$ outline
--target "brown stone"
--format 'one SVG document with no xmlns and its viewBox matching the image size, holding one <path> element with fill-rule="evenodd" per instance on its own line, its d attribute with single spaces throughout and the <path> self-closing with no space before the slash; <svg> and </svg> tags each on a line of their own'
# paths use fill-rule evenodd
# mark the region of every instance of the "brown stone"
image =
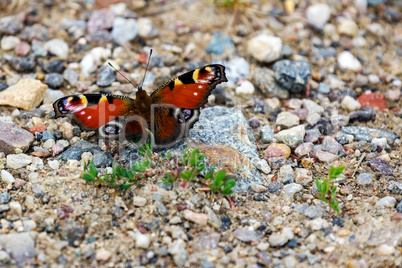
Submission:
<svg viewBox="0 0 402 268">
<path fill-rule="evenodd" d="M 0 93 L 0 105 L 6 105 L 24 109 L 26 110 L 30 110 L 40 105 L 44 98 L 47 87 L 47 85 L 43 84 L 41 81 L 29 78 L 25 79 L 22 79 L 16 84 L 9 87 L 5 90 Z"/>
<path fill-rule="evenodd" d="M 34 139 L 34 136 L 29 132 L 12 123 L 8 123 L 0 122 L 0 152 L 4 152 L 6 154 L 4 155 L 19 153 L 27 151 Z"/>
</svg>

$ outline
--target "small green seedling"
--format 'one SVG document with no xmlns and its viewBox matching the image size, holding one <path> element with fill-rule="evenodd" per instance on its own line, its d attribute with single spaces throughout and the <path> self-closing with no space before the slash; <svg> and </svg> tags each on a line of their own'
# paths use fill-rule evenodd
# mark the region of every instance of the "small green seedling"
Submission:
<svg viewBox="0 0 402 268">
<path fill-rule="evenodd" d="M 189 149 L 188 147 L 182 157 L 180 157 L 180 161 L 182 164 L 187 166 L 185 170 L 181 172 L 181 178 L 186 181 L 192 181 L 196 180 L 197 175 L 203 171 L 205 170 L 206 166 L 205 160 L 205 156 L 204 155 L 200 153 L 198 148 L 194 149 L 190 154 Z"/>
<path fill-rule="evenodd" d="M 236 186 L 236 180 L 232 177 L 234 176 L 228 175 L 226 174 L 226 170 L 223 169 L 218 171 L 214 174 L 213 183 L 212 183 L 208 185 L 212 191 L 216 192 L 220 192 L 222 195 L 227 196 L 232 195 L 234 192 L 232 188 Z"/>
<path fill-rule="evenodd" d="M 338 206 L 339 204 L 337 200 L 336 202 L 336 191 L 337 187 L 338 186 L 334 185 L 334 180 L 338 178 L 342 173 L 345 167 L 346 166 L 340 166 L 342 167 L 334 168 L 336 167 L 331 167 L 329 173 L 328 178 L 319 179 L 317 176 L 316 181 L 316 186 L 318 190 L 317 196 L 316 197 L 321 200 L 329 204 L 330 208 L 334 209 L 338 214 L 340 214 L 340 210 Z"/>
</svg>

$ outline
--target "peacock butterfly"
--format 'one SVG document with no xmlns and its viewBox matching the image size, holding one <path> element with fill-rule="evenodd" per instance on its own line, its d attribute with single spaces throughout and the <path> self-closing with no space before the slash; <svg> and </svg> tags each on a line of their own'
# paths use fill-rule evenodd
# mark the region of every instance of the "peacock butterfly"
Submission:
<svg viewBox="0 0 402 268">
<path fill-rule="evenodd" d="M 157 147 L 169 146 L 187 134 L 188 130 L 198 118 L 199 110 L 207 101 L 208 96 L 218 83 L 227 82 L 224 66 L 217 64 L 211 64 L 188 72 L 172 79 L 159 87 L 149 96 L 140 85 L 137 90 L 135 99 L 123 96 L 108 94 L 84 94 L 68 96 L 58 99 L 53 105 L 56 117 L 67 116 L 84 130 L 92 130 L 99 129 L 100 137 L 106 139 L 126 139 L 133 140 L 146 137 L 147 130 L 152 131 Z"/>
</svg>

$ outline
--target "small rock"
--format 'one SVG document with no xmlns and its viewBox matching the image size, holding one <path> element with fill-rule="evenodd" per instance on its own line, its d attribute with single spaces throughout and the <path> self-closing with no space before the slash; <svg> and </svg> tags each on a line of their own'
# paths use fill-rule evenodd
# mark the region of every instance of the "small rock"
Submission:
<svg viewBox="0 0 402 268">
<path fill-rule="evenodd" d="M 45 79 L 45 83 L 51 88 L 55 89 L 59 88 L 63 86 L 63 76 L 57 73 L 48 73 L 50 74 L 46 74 Z"/>
<path fill-rule="evenodd" d="M 374 175 L 370 173 L 362 173 L 357 177 L 356 182 L 357 184 L 361 185 L 370 184 L 372 181 L 374 177 Z"/>
<path fill-rule="evenodd" d="M 63 91 L 59 90 L 55 90 L 48 88 L 46 91 L 45 97 L 44 98 L 43 103 L 48 104 L 52 104 L 57 100 L 63 97 L 64 97 L 64 95 Z"/>
<path fill-rule="evenodd" d="M 47 141 L 43 143 L 43 149 L 44 147 L 47 151 L 48 150 L 52 149 L 55 144 L 55 140 L 51 139 L 47 140 Z"/>
<path fill-rule="evenodd" d="M 326 4 L 322 4 L 318 3 L 320 4 L 314 4 L 310 6 L 306 9 L 306 18 L 311 25 L 318 29 L 322 29 L 329 19 L 331 14 L 331 12 L 330 7 Z"/>
<path fill-rule="evenodd" d="M 345 70 L 348 69 L 355 72 L 360 71 L 362 67 L 358 59 L 352 54 L 348 51 L 342 51 L 337 57 L 337 61 L 338 65 L 341 70 Z"/>
<path fill-rule="evenodd" d="M 396 199 L 394 197 L 390 196 L 387 196 L 380 199 L 380 200 L 376 202 L 375 207 L 379 207 L 383 206 L 390 207 L 394 207 L 396 203 Z"/>
<path fill-rule="evenodd" d="M 57 215 L 60 220 L 68 218 L 71 213 L 73 213 L 74 209 L 71 207 L 67 205 L 63 204 L 61 204 L 61 206 L 57 208 Z"/>
<path fill-rule="evenodd" d="M 145 206 L 147 202 L 147 199 L 139 196 L 135 196 L 133 199 L 133 202 L 134 206 L 141 207 Z"/>
<path fill-rule="evenodd" d="M 402 183 L 400 182 L 396 182 L 392 184 L 388 189 L 388 191 L 394 194 L 402 194 Z"/>
<path fill-rule="evenodd" d="M 48 161 L 48 163 L 49 167 L 53 169 L 54 170 L 55 170 L 59 169 L 60 165 L 60 164 L 58 160 L 54 160 L 52 161 Z"/>
<path fill-rule="evenodd" d="M 73 86 L 75 86 L 77 84 L 78 80 L 79 77 L 77 72 L 70 68 L 66 68 L 63 74 L 63 78 L 68 81 L 69 84 Z"/>
<path fill-rule="evenodd" d="M 169 215 L 169 210 L 162 204 L 160 204 L 157 206 L 158 212 L 161 216 L 165 216 Z"/>
<path fill-rule="evenodd" d="M 2 192 L 4 193 L 0 193 L 0 204 L 6 204 L 10 201 L 11 197 L 9 193 L 7 192 Z"/>
<path fill-rule="evenodd" d="M 291 153 L 291 149 L 285 144 L 281 144 L 273 143 L 264 151 L 264 158 L 267 159 L 273 157 L 280 157 L 285 156 L 283 157 L 288 158 L 289 157 Z"/>
<path fill-rule="evenodd" d="M 300 144 L 295 150 L 295 152 L 296 156 L 301 157 L 309 155 L 313 151 L 314 147 L 314 144 L 311 142 L 307 142 Z M 307 138 L 307 135 L 306 136 Z"/>
<path fill-rule="evenodd" d="M 284 130 L 283 130 L 273 136 L 277 139 L 292 148 L 296 148 L 301 142 L 302 144 L 305 134 L 305 127 L 304 125 L 300 125 Z"/>
<path fill-rule="evenodd" d="M 357 100 L 361 105 L 363 108 L 366 107 L 378 108 L 381 111 L 388 108 L 388 105 L 385 100 L 385 96 L 383 94 L 375 93 L 367 93 L 358 97 Z"/>
<path fill-rule="evenodd" d="M 13 69 L 19 72 L 33 72 L 36 66 L 35 56 L 33 55 L 26 57 L 14 57 L 10 60 L 10 64 Z"/>
<path fill-rule="evenodd" d="M 13 201 L 9 203 L 10 211 L 11 214 L 14 215 L 21 216 L 22 214 L 22 208 L 20 203 L 16 201 Z"/>
<path fill-rule="evenodd" d="M 96 251 L 95 260 L 96 258 L 96 260 L 101 262 L 105 262 L 111 257 L 112 253 L 106 249 L 104 248 L 102 248 Z"/>
<path fill-rule="evenodd" d="M 67 59 L 69 50 L 68 44 L 64 41 L 61 39 L 54 39 L 47 41 L 44 45 L 44 47 L 46 50 L 62 59 Z"/>
<path fill-rule="evenodd" d="M 301 168 L 296 168 L 295 173 L 295 182 L 298 184 L 302 184 L 300 185 L 306 186 L 313 180 L 311 171 L 307 169 Z"/>
<path fill-rule="evenodd" d="M 26 183 L 26 181 L 18 178 L 16 179 L 15 180 L 15 187 L 18 189 L 22 188 Z"/>
<path fill-rule="evenodd" d="M 281 54 L 282 44 L 282 40 L 278 37 L 272 36 L 265 34 L 261 34 L 249 40 L 247 46 L 247 52 L 257 60 L 265 63 L 269 63 L 274 61 L 280 58 Z"/>
<path fill-rule="evenodd" d="M 0 105 L 7 105 L 20 108 L 27 110 L 31 110 L 39 105 L 42 101 L 46 92 L 47 86 L 40 81 L 34 79 L 26 78 L 18 81 L 18 83 L 9 87 L 5 90 L 0 93 Z"/>
<path fill-rule="evenodd" d="M 30 46 L 27 42 L 23 41 L 24 42 L 20 42 L 15 48 L 15 51 L 16 55 L 21 56 L 27 56 L 29 53 L 31 47 Z"/>
<path fill-rule="evenodd" d="M 32 157 L 25 154 L 11 154 L 7 155 L 7 167 L 12 169 L 16 169 L 24 167 L 32 163 L 33 159 Z"/>
<path fill-rule="evenodd" d="M 290 184 L 285 185 L 283 189 L 284 195 L 284 199 L 287 201 L 292 201 L 294 197 L 294 194 L 303 190 L 303 186 L 299 184 L 294 183 L 290 183 Z"/>
<path fill-rule="evenodd" d="M 29 233 L 25 232 L 26 233 L 20 233 L 6 234 L 0 235 L 0 244 L 3 249 L 10 254 L 10 256 L 20 265 L 18 266 L 23 266 L 24 262 L 32 258 L 37 255 L 35 248 L 35 242 Z"/>
<path fill-rule="evenodd" d="M 324 83 L 319 83 L 319 85 L 317 89 L 318 92 L 324 94 L 329 94 L 331 91 L 330 87 Z"/>
<path fill-rule="evenodd" d="M 57 59 L 49 62 L 43 66 L 43 70 L 47 73 L 57 73 L 62 74 L 65 69 L 65 65 L 64 61 L 60 60 L 61 59 Z"/>
<path fill-rule="evenodd" d="M 19 38 L 14 36 L 4 36 L 1 40 L 0 46 L 2 50 L 6 51 L 14 49 L 17 45 L 21 42 Z"/>
<path fill-rule="evenodd" d="M 113 22 L 113 28 L 111 33 L 114 41 L 118 44 L 121 45 L 134 39 L 137 35 L 139 30 L 138 28 L 137 21 L 134 19 L 127 19 L 120 17 L 116 17 Z M 144 34 L 147 29 L 142 28 L 142 30 Z"/>
<path fill-rule="evenodd" d="M 293 239 L 294 235 L 292 230 L 288 227 L 285 227 L 280 233 L 278 232 L 271 234 L 271 236 L 269 238 L 269 242 L 270 246 L 275 247 L 279 247 L 283 246 L 291 239 Z"/>
<path fill-rule="evenodd" d="M 183 214 L 184 214 L 184 218 L 195 223 L 202 225 L 206 225 L 208 221 L 208 215 L 206 214 L 200 213 L 196 213 L 189 210 L 185 210 Z"/>
<path fill-rule="evenodd" d="M 1 178 L 2 182 L 6 183 L 8 185 L 12 185 L 15 181 L 14 177 L 7 171 L 5 170 L 1 170 Z"/>
<path fill-rule="evenodd" d="M 29 147 L 34 140 L 34 136 L 26 130 L 21 128 L 14 124 L 10 123 L 6 123 L 0 122 L 0 152 L 4 152 L 6 155 L 18 152 L 25 152 Z"/>
<path fill-rule="evenodd" d="M 332 153 L 338 155 L 343 152 L 344 152 L 343 146 L 340 144 L 333 138 L 329 136 L 325 136 L 322 142 L 321 150 Z"/>
<path fill-rule="evenodd" d="M 316 152 L 315 155 L 319 161 L 326 163 L 330 163 L 338 159 L 338 156 L 332 153 L 327 152 L 319 150 L 319 151 Z"/>
<path fill-rule="evenodd" d="M 273 69 L 275 72 L 275 81 L 279 84 L 285 89 L 293 93 L 299 93 L 306 89 L 311 72 L 311 67 L 309 62 L 305 61 L 280 60 L 273 65 Z"/>
<path fill-rule="evenodd" d="M 303 213 L 305 216 L 311 219 L 313 219 L 324 216 L 325 214 L 325 210 L 323 208 L 315 206 L 311 206 L 307 208 Z M 315 229 L 313 230 L 318 230 L 322 228 L 317 228 L 319 229 Z"/>
<path fill-rule="evenodd" d="M 158 30 L 153 24 L 152 20 L 151 20 L 148 18 L 142 17 L 137 20 L 138 28 L 138 33 L 141 37 L 148 38 L 156 36 L 158 34 Z"/>
<path fill-rule="evenodd" d="M 294 173 L 292 168 L 290 165 L 286 165 L 281 167 L 279 172 L 278 181 L 283 184 L 285 184 L 294 183 Z"/>
<path fill-rule="evenodd" d="M 300 122 L 299 117 L 289 112 L 282 112 L 278 114 L 276 121 L 276 125 L 286 128 L 289 128 L 294 126 L 299 125 Z"/>
<path fill-rule="evenodd" d="M 245 230 L 241 229 L 238 229 L 233 232 L 233 234 L 234 236 L 241 241 L 246 242 L 259 241 L 263 235 L 264 234 L 256 231 Z"/>
<path fill-rule="evenodd" d="M 226 51 L 233 51 L 234 49 L 234 45 L 229 35 L 225 35 L 221 33 L 217 32 L 219 33 L 215 33 L 212 37 L 211 40 L 206 49 L 206 52 L 210 54 L 213 53 L 219 55 L 223 54 Z"/>
<path fill-rule="evenodd" d="M 274 131 L 269 125 L 265 125 L 260 128 L 260 130 L 261 142 L 266 144 L 271 143 L 274 137 Z"/>
<path fill-rule="evenodd" d="M 346 110 L 349 111 L 355 111 L 360 109 L 361 108 L 361 104 L 356 100 L 353 97 L 349 96 L 345 96 L 341 103 L 341 107 Z"/>
<path fill-rule="evenodd" d="M 396 88 L 397 89 L 391 89 L 386 91 L 384 95 L 386 99 L 393 102 L 397 102 L 400 98 L 401 97 L 401 93 L 400 89 Z"/>
<path fill-rule="evenodd" d="M 384 256 L 388 256 L 393 254 L 395 252 L 395 248 L 391 246 L 384 244 L 381 245 L 377 247 L 377 251 L 380 255 Z"/>
<path fill-rule="evenodd" d="M 385 175 L 391 175 L 394 173 L 389 165 L 389 163 L 381 158 L 378 157 L 370 161 L 369 162 L 370 167 L 376 171 L 377 171 Z"/>
<path fill-rule="evenodd" d="M 98 75 L 97 81 L 97 85 L 100 86 L 105 87 L 109 86 L 115 81 L 116 77 L 116 76 L 113 70 L 107 65 L 103 65 L 105 66 L 102 66 Z"/>
<path fill-rule="evenodd" d="M 352 37 L 356 37 L 358 33 L 358 27 L 355 21 L 354 20 L 346 19 L 345 18 L 338 26 L 338 30 L 339 34 L 347 35 L 348 36 Z"/>
<path fill-rule="evenodd" d="M 170 244 L 168 250 L 171 255 L 173 255 L 173 259 L 176 266 L 180 267 L 184 266 L 185 263 L 188 257 L 187 254 L 186 247 L 186 243 L 181 239 L 177 239 Z"/>
<path fill-rule="evenodd" d="M 246 94 L 253 94 L 255 90 L 254 87 L 254 86 L 250 81 L 246 80 L 245 79 L 237 88 L 236 86 L 235 92 L 237 95 Z"/>
<path fill-rule="evenodd" d="M 147 234 L 143 234 L 139 232 L 137 232 L 135 236 L 136 244 L 136 246 L 137 248 L 148 249 L 150 245 L 150 241 L 151 243 L 149 236 Z"/>
</svg>

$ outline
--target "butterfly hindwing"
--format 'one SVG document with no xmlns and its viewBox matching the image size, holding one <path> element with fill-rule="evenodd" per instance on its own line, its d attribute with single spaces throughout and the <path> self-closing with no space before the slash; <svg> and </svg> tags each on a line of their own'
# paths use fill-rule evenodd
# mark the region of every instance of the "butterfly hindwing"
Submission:
<svg viewBox="0 0 402 268">
<path fill-rule="evenodd" d="M 151 94 L 152 103 L 159 103 L 171 105 L 179 108 L 190 109 L 198 109 L 207 102 L 208 97 L 217 84 L 228 81 L 225 75 L 225 67 L 218 64 L 212 64 L 191 71 L 177 77 L 164 84 L 161 86 Z"/>
<path fill-rule="evenodd" d="M 70 118 L 84 130 L 92 130 L 97 129 L 120 116 L 124 115 L 134 108 L 134 100 L 130 98 L 123 96 L 104 94 L 82 94 L 78 95 L 66 96 L 56 101 L 53 105 L 56 115 L 56 117 L 66 116 Z"/>
</svg>

